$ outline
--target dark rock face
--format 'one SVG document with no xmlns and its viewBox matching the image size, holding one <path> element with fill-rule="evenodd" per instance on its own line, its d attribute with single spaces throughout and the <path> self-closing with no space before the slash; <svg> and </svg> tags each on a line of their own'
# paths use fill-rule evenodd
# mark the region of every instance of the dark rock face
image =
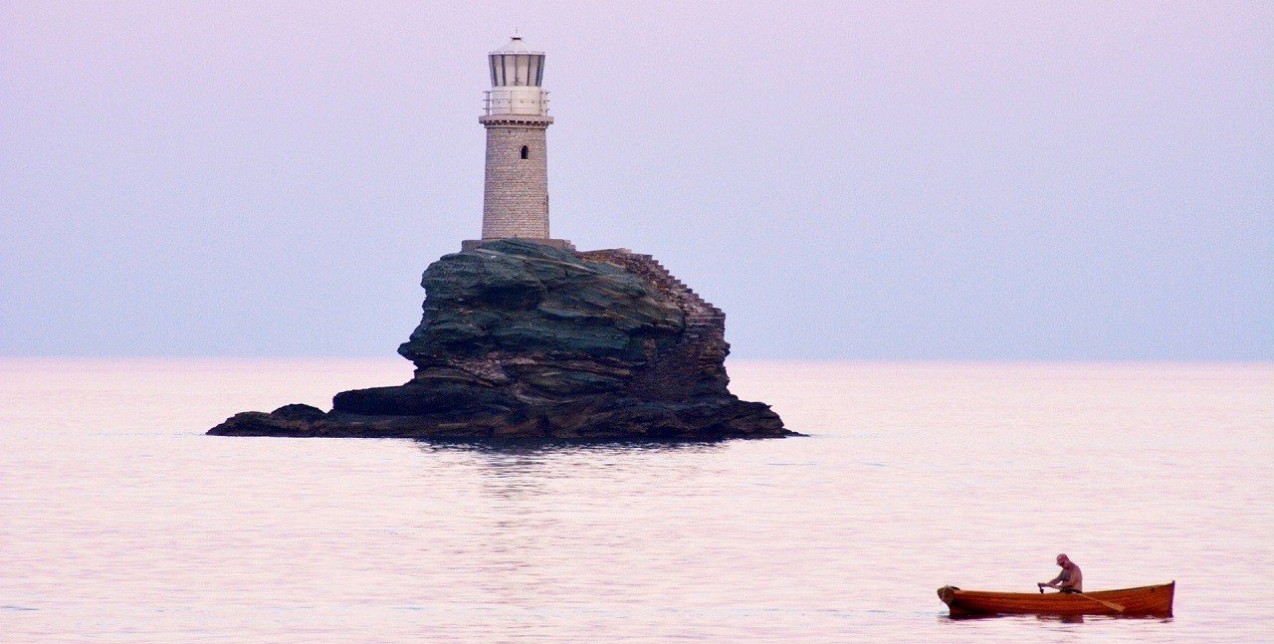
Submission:
<svg viewBox="0 0 1274 644">
<path fill-rule="evenodd" d="M 235 415 L 208 433 L 222 435 L 411 437 L 438 440 L 712 440 L 734 437 L 762 438 L 794 435 L 766 404 L 742 401 L 728 392 L 725 368 L 724 314 L 693 293 L 648 256 L 613 250 L 580 253 L 520 240 L 500 240 L 441 258 L 426 269 L 422 281 L 426 294 L 423 319 L 398 352 L 416 365 L 414 378 L 404 385 L 347 391 L 336 394 L 331 413 L 306 405 L 286 405 L 271 413 L 247 412 Z"/>
</svg>

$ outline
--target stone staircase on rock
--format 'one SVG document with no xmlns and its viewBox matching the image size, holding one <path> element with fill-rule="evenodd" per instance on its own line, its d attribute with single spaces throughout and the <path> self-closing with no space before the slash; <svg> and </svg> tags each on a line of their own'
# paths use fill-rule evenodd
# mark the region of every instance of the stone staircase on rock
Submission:
<svg viewBox="0 0 1274 644">
<path fill-rule="evenodd" d="M 667 399 L 693 396 L 700 392 L 726 387 L 729 381 L 723 363 L 729 349 L 724 337 L 726 313 L 705 300 L 681 281 L 650 255 L 639 254 L 623 249 L 607 249 L 577 253 L 582 259 L 614 265 L 642 278 L 679 306 L 685 315 L 686 326 L 676 346 L 669 352 L 649 364 L 644 372 L 630 382 L 629 388 L 636 393 Z"/>
<path fill-rule="evenodd" d="M 605 249 L 577 253 L 585 260 L 603 262 L 618 266 L 645 279 L 659 289 L 662 294 L 676 302 L 686 315 L 686 335 L 700 337 L 716 333 L 724 334 L 725 313 L 705 300 L 650 255 L 634 253 L 625 249 Z"/>
</svg>

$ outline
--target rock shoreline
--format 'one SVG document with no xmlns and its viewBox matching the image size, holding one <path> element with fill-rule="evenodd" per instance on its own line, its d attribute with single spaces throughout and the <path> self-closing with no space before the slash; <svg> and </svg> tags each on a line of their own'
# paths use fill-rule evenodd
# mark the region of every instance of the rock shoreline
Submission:
<svg viewBox="0 0 1274 644">
<path fill-rule="evenodd" d="M 767 404 L 743 401 L 729 392 L 724 362 L 730 346 L 724 340 L 724 314 L 694 293 L 651 257 L 620 250 L 578 252 L 522 240 L 499 240 L 446 256 L 431 264 L 421 279 L 426 292 L 422 320 L 398 352 L 416 365 L 414 379 L 402 385 L 338 392 L 331 411 L 294 403 L 269 412 L 239 412 L 207 433 L 226 436 L 400 437 L 441 441 L 564 441 L 568 442 L 693 441 L 794 436 Z"/>
</svg>

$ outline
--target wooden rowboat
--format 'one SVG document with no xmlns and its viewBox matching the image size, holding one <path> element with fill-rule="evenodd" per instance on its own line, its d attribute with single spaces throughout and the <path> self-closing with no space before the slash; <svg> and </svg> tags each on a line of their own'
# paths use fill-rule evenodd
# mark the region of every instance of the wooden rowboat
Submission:
<svg viewBox="0 0 1274 644">
<path fill-rule="evenodd" d="M 1175 584 L 1175 580 L 1168 584 L 1084 593 L 1013 593 L 965 590 L 952 586 L 945 586 L 937 590 L 939 598 L 948 605 L 953 618 L 997 615 L 1034 614 L 1066 616 L 1090 615 L 1171 617 Z"/>
</svg>

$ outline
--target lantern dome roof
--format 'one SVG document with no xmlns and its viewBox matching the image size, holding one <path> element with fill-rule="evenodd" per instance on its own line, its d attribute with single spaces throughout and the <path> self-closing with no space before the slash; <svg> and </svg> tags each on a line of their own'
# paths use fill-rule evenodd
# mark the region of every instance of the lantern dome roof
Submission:
<svg viewBox="0 0 1274 644">
<path fill-rule="evenodd" d="M 511 37 L 511 41 L 502 48 L 489 52 L 492 54 L 534 54 L 543 55 L 543 51 L 531 47 L 525 43 L 521 36 L 516 35 Z"/>
</svg>

